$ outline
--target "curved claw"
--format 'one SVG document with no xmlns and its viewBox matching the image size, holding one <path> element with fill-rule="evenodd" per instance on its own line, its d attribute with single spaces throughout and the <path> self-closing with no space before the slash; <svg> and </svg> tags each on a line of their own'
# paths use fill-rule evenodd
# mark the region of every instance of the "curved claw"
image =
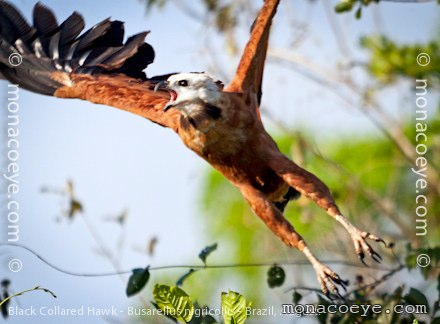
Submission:
<svg viewBox="0 0 440 324">
<path fill-rule="evenodd" d="M 388 247 L 387 243 L 381 238 L 369 233 L 365 232 L 363 233 L 361 233 L 367 235 L 363 238 L 367 238 L 373 240 L 377 242 L 383 243 L 385 247 Z"/>
<path fill-rule="evenodd" d="M 344 291 L 347 291 L 346 287 L 348 286 L 349 282 L 346 280 L 341 279 L 339 275 L 329 268 L 323 264 L 319 263 L 319 264 L 315 266 L 315 269 L 319 283 L 320 283 L 322 292 L 331 300 L 338 299 L 344 299 L 342 295 L 339 292 L 339 288 L 335 285 L 338 285 L 344 289 Z"/>
<path fill-rule="evenodd" d="M 358 257 L 360 260 L 364 265 L 364 266 L 368 267 L 368 264 L 364 261 L 365 255 L 363 251 L 362 251 L 358 253 Z"/>
<path fill-rule="evenodd" d="M 372 250 L 370 255 L 372 259 L 378 263 L 381 263 L 382 259 L 382 257 L 377 253 L 373 250 Z"/>
<path fill-rule="evenodd" d="M 382 239 L 378 237 L 367 232 L 362 232 L 357 229 L 350 233 L 353 240 L 356 252 L 359 258 L 364 265 L 368 267 L 364 260 L 365 256 L 365 251 L 376 263 L 381 263 L 382 257 L 375 251 L 373 249 L 366 241 L 368 239 L 373 240 L 377 242 L 382 242 L 386 246 L 386 242 Z"/>
</svg>

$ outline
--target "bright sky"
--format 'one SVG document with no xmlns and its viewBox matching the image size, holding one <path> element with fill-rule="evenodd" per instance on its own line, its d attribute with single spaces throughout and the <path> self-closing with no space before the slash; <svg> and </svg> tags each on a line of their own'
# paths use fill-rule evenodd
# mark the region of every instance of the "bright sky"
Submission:
<svg viewBox="0 0 440 324">
<path fill-rule="evenodd" d="M 63 100 L 37 95 L 21 90 L 19 102 L 20 106 L 20 193 L 18 197 L 20 205 L 20 243 L 31 247 L 47 260 L 64 269 L 81 273 L 112 272 L 113 268 L 106 259 L 96 253 L 97 246 L 82 220 L 55 222 L 61 199 L 51 195 L 41 195 L 41 186 L 61 187 L 68 178 L 73 180 L 78 198 L 84 203 L 86 215 L 109 247 L 114 247 L 119 238 L 119 226 L 102 220 L 109 215 L 115 215 L 125 209 L 129 211 L 121 268 L 125 270 L 150 265 L 197 263 L 197 251 L 216 240 L 205 236 L 197 207 L 201 180 L 207 165 L 182 145 L 176 135 L 136 116 L 110 108 L 76 100 Z M 234 70 L 237 60 L 223 55 L 222 42 L 215 33 L 207 33 L 200 23 L 188 17 L 171 4 L 162 11 L 155 10 L 147 15 L 140 1 L 69 1 L 47 0 L 43 3 L 55 10 L 60 22 L 75 10 L 83 14 L 88 28 L 107 17 L 124 21 L 127 36 L 147 29 L 152 31 L 147 39 L 157 52 L 156 62 L 149 67 L 149 75 L 180 71 L 201 71 L 210 68 L 211 57 L 204 56 L 204 40 L 209 34 L 228 75 Z M 301 125 L 319 131 L 316 138 L 356 131 L 362 132 L 374 130 L 364 117 L 345 108 L 330 94 L 300 74 L 269 63 L 264 84 L 264 106 L 288 125 Z M 50 268 L 28 252 L 1 248 L 1 277 L 11 278 L 13 290 L 17 291 L 39 285 L 52 289 L 60 297 L 54 300 L 44 293 L 34 292 L 19 298 L 20 306 L 76 307 L 82 305 L 108 307 L 112 305 L 124 309 L 133 302 L 125 297 L 125 282 L 116 277 L 90 278 L 68 276 Z M 346 34 L 352 56 L 362 59 L 366 55 L 357 50 L 358 36 L 378 29 L 377 17 L 381 17 L 381 30 L 402 42 L 423 41 L 430 38 L 437 26 L 438 8 L 435 3 L 402 5 L 382 2 L 379 7 L 367 8 L 362 19 L 356 22 L 352 14 L 336 16 L 336 21 Z M 310 21 L 310 37 L 297 52 L 329 70 L 345 57 L 337 49 L 335 38 L 321 2 L 311 5 L 302 2 L 282 1 L 273 30 L 273 47 L 283 47 L 291 38 L 285 22 L 293 15 L 299 21 Z M 155 258 L 151 259 L 135 250 L 143 247 L 151 236 L 159 237 Z M 38 318 L 12 317 L 8 323 L 59 323 L 61 319 L 54 317 Z M 14 2 L 29 19 L 35 1 L 20 0 Z M 7 268 L 10 258 L 19 258 L 23 263 L 22 271 L 13 275 Z M 105 318 L 97 316 L 81 320 L 89 323 L 105 323 Z M 6 83 L 2 81 L 0 95 L 4 106 L 6 101 Z M 217 262 L 228 262 L 220 243 Z M 78 318 L 62 318 L 62 323 L 79 323 Z M 244 32 L 238 36 L 241 46 L 246 41 Z M 6 118 L 3 112 L 1 127 L 6 127 Z M 125 317 L 117 317 L 122 323 Z"/>
</svg>

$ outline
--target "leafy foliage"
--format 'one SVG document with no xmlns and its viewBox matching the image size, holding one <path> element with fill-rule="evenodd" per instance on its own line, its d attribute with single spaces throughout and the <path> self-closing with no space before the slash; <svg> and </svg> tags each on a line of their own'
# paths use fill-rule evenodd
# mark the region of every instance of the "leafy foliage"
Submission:
<svg viewBox="0 0 440 324">
<path fill-rule="evenodd" d="M 377 3 L 380 1 L 378 0 L 341 0 L 335 5 L 334 9 L 336 13 L 342 13 L 351 11 L 355 6 L 357 3 L 358 7 L 355 15 L 357 19 L 361 19 L 361 15 L 362 7 L 366 7 L 372 3 Z"/>
<path fill-rule="evenodd" d="M 381 82 L 385 84 L 390 84 L 394 82 L 397 77 L 404 77 L 412 79 L 427 79 L 432 83 L 439 80 L 440 62 L 440 47 L 438 41 L 434 40 L 425 44 L 400 45 L 385 36 L 370 36 L 361 38 L 361 45 L 370 52 L 371 56 L 368 68 L 371 74 Z M 427 64 L 429 58 L 429 64 Z"/>
<path fill-rule="evenodd" d="M 365 292 L 361 291 L 357 291 L 350 296 L 350 300 L 346 299 L 343 303 L 349 307 L 368 304 L 380 306 L 380 311 L 375 312 L 370 309 L 362 316 L 354 313 L 336 313 L 332 314 L 327 312 L 322 312 L 318 317 L 320 323 L 338 323 L 342 324 L 359 323 L 386 323 L 393 324 L 408 323 L 408 324 L 416 322 L 424 323 L 423 318 L 431 318 L 431 323 L 434 323 L 437 310 L 431 310 L 427 297 L 422 292 L 412 287 L 407 294 L 404 294 L 404 286 L 399 286 L 392 291 L 381 294 L 381 296 L 374 299 L 369 299 Z M 319 297 L 319 302 L 317 306 L 323 306 L 328 307 L 332 303 Z"/>
<path fill-rule="evenodd" d="M 373 3 L 377 4 L 381 1 L 379 0 L 339 0 L 339 1 L 334 7 L 335 12 L 338 13 L 344 13 L 352 11 L 355 8 L 357 8 L 355 14 L 356 19 L 360 19 L 362 14 L 362 10 L 363 8 L 368 6 Z M 440 4 L 440 0 L 437 0 L 437 4 Z M 400 2 L 404 2 L 403 0 Z"/>
<path fill-rule="evenodd" d="M 440 274 L 438 273 L 439 261 L 433 262 L 430 274 L 436 277 L 438 282 L 437 291 L 437 300 L 430 303 L 428 297 L 421 291 L 413 287 L 406 289 L 404 285 L 397 286 L 394 290 L 388 290 L 375 296 L 371 294 L 375 287 L 385 280 L 389 278 L 389 274 L 393 274 L 404 268 L 413 269 L 412 259 L 407 257 L 407 262 L 388 274 L 385 274 L 382 279 L 377 281 L 373 284 L 364 284 L 363 278 L 359 278 L 357 283 L 358 287 L 349 293 L 345 295 L 345 299 L 344 304 L 348 306 L 364 304 L 380 305 L 381 311 L 377 313 L 370 311 L 365 314 L 367 316 L 359 316 L 359 314 L 347 314 L 337 313 L 333 314 L 325 313 L 320 314 L 318 317 L 320 323 L 338 323 L 342 324 L 357 323 L 370 323 L 374 322 L 395 324 L 402 323 L 412 323 L 416 322 L 424 323 L 423 319 L 429 318 L 431 323 L 435 323 L 436 319 L 438 315 L 440 299 Z M 331 302 L 318 297 L 318 305 L 323 305 L 327 307 Z M 409 245 L 408 256 L 417 253 L 421 253 L 419 249 L 412 250 Z M 430 256 L 434 259 L 435 249 L 432 249 Z M 423 272 L 425 268 L 416 267 Z"/>
<path fill-rule="evenodd" d="M 433 248 L 418 248 L 414 249 L 410 246 L 407 247 L 408 253 L 405 260 L 406 265 L 409 270 L 416 269 L 420 269 L 421 272 L 425 279 L 427 279 L 438 271 L 438 267 L 440 266 L 440 245 Z M 418 263 L 418 256 L 427 256 L 430 261 L 427 266 L 421 267 Z"/>
<path fill-rule="evenodd" d="M 167 315 L 172 317 L 181 322 L 186 323 L 190 322 L 194 314 L 194 306 L 190 298 L 185 291 L 177 287 L 171 287 L 166 285 L 162 285 L 156 284 L 153 290 L 153 296 L 155 300 L 156 305 Z"/>
</svg>

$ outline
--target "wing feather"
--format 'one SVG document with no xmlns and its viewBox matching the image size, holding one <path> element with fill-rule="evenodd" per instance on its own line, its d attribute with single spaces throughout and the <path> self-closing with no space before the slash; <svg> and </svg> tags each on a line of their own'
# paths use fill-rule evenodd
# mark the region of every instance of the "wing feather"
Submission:
<svg viewBox="0 0 440 324">
<path fill-rule="evenodd" d="M 153 92 L 154 85 L 162 78 L 147 79 L 143 71 L 154 59 L 155 54 L 152 47 L 144 42 L 148 32 L 139 33 L 129 38 L 123 43 L 124 27 L 122 22 L 105 19 L 81 35 L 85 25 L 80 13 L 75 12 L 59 25 L 51 10 L 39 3 L 34 7 L 33 18 L 34 26 L 30 26 L 14 6 L 5 1 L 0 1 L 0 76 L 33 92 L 64 98 L 76 98 L 111 106 L 134 113 L 163 126 L 177 131 L 180 114 L 176 111 L 162 111 L 170 97 L 168 92 Z M 21 54 L 22 62 L 18 65 L 11 65 L 8 59 L 13 52 Z"/>
<path fill-rule="evenodd" d="M 34 26 L 37 30 L 40 35 L 51 34 L 57 30 L 59 26 L 56 18 L 52 11 L 45 6 L 40 3 L 37 3 L 34 8 L 33 13 L 33 22 Z"/>
<path fill-rule="evenodd" d="M 234 77 L 232 81 L 225 89 L 225 91 L 234 92 L 241 92 L 250 91 L 258 95 L 258 100 L 261 101 L 261 89 L 262 79 L 268 43 L 270 26 L 280 0 L 265 0 L 264 4 L 257 17 L 252 28 L 251 35 L 243 53 Z"/>
</svg>

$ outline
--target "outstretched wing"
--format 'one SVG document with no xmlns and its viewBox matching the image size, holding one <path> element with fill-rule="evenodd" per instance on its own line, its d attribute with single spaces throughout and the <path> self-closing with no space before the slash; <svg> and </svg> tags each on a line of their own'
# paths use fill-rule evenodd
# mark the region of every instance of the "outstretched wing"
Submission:
<svg viewBox="0 0 440 324">
<path fill-rule="evenodd" d="M 127 77 L 123 75 L 100 75 L 74 74 L 70 77 L 73 84 L 61 87 L 55 91 L 54 96 L 62 98 L 77 98 L 100 104 L 111 106 L 133 113 L 146 118 L 158 124 L 172 129 L 177 132 L 180 113 L 176 110 L 170 110 L 165 114 L 163 110 L 165 105 L 169 100 L 169 94 L 165 92 L 154 93 L 153 88 L 153 84 L 148 81 L 142 81 Z"/>
<path fill-rule="evenodd" d="M 77 98 L 126 110 L 146 118 L 161 125 L 176 130 L 178 117 L 178 112 L 168 112 L 165 117 L 162 110 L 170 98 L 167 92 L 154 92 L 153 88 L 156 81 L 147 79 L 143 71 L 154 59 L 154 49 L 144 41 L 149 32 L 143 32 L 129 38 L 123 43 L 124 31 L 123 22 L 106 19 L 82 34 L 84 22 L 81 16 L 75 12 L 59 25 L 52 11 L 39 3 L 35 5 L 33 15 L 33 26 L 29 25 L 17 10 L 6 1 L 0 1 L 0 77 L 36 93 L 64 98 Z"/>
<path fill-rule="evenodd" d="M 252 28 L 250 38 L 243 53 L 238 67 L 234 77 L 230 84 L 226 87 L 225 91 L 234 92 L 241 92 L 250 91 L 258 95 L 258 100 L 261 101 L 261 89 L 262 79 L 268 43 L 270 26 L 280 0 L 265 0 L 264 4 L 257 17 Z"/>
</svg>

